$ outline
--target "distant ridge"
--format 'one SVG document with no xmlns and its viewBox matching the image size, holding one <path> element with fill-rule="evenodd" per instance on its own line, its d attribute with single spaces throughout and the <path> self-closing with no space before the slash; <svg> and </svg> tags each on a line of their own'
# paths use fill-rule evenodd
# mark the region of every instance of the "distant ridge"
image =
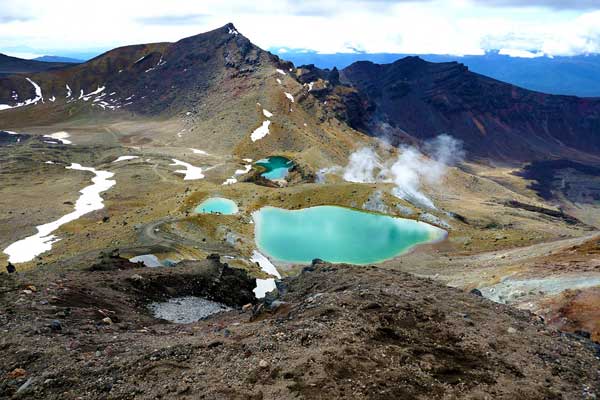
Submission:
<svg viewBox="0 0 600 400">
<path fill-rule="evenodd" d="M 14 74 L 33 73 L 47 71 L 49 70 L 63 68 L 73 64 L 56 62 L 46 62 L 34 60 L 28 60 L 10 56 L 0 53 L 0 76 L 4 76 Z"/>
<path fill-rule="evenodd" d="M 499 51 L 490 51 L 483 55 L 468 55 L 464 56 L 427 54 L 418 56 L 429 62 L 459 62 L 466 65 L 471 71 L 528 89 L 551 94 L 568 95 L 583 97 L 600 97 L 600 54 L 583 55 L 567 57 L 552 57 L 522 58 L 499 54 Z M 320 68 L 335 68 L 342 69 L 358 61 L 369 61 L 380 64 L 392 63 L 397 60 L 415 54 L 383 53 L 346 53 L 324 54 L 308 51 L 300 51 L 288 50 L 281 52 L 273 50 L 277 54 L 297 65 L 304 65 L 313 64 Z"/>
<path fill-rule="evenodd" d="M 43 56 L 32 59 L 35 61 L 49 62 L 66 63 L 76 63 L 76 64 L 84 62 L 84 60 L 81 60 L 73 58 L 68 57 L 56 56 L 45 55 Z"/>
</svg>

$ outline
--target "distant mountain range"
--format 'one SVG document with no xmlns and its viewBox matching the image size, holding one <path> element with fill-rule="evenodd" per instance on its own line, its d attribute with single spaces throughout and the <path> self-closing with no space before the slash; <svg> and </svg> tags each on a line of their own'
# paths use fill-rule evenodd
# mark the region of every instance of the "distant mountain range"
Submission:
<svg viewBox="0 0 600 400">
<path fill-rule="evenodd" d="M 52 56 L 46 55 L 44 56 L 38 57 L 33 59 L 33 60 L 38 61 L 48 62 L 69 63 L 81 63 L 85 61 L 83 60 L 68 57 L 56 56 Z"/>
<path fill-rule="evenodd" d="M 531 90 L 553 94 L 573 95 L 583 97 L 596 97 L 600 95 L 600 55 L 587 55 L 568 57 L 548 57 L 526 58 L 512 57 L 500 54 L 496 51 L 480 56 L 420 55 L 422 59 L 432 62 L 449 62 L 456 61 L 466 65 L 472 71 Z M 369 61 L 381 64 L 391 63 L 412 54 L 378 53 L 377 54 L 355 53 L 320 54 L 313 52 L 297 52 L 289 50 L 284 52 L 278 53 L 281 57 L 291 61 L 296 65 L 304 65 L 313 64 L 320 68 L 335 68 L 342 69 L 357 61 Z"/>
<path fill-rule="evenodd" d="M 55 69 L 62 68 L 73 64 L 62 62 L 48 62 L 36 60 L 29 60 L 8 56 L 0 53 L 0 76 L 21 73 L 33 73 Z"/>
<path fill-rule="evenodd" d="M 585 97 L 600 97 L 600 54 L 583 55 L 566 57 L 539 57 L 533 58 L 513 57 L 501 54 L 497 51 L 490 51 L 483 55 L 469 55 L 463 56 L 428 54 L 418 56 L 427 61 L 439 63 L 456 61 L 466 65 L 471 71 L 528 89 L 544 93 Z M 282 58 L 293 62 L 296 66 L 313 64 L 319 68 L 328 69 L 336 68 L 342 69 L 358 61 L 369 61 L 380 64 L 387 64 L 414 54 L 386 53 L 346 53 L 322 54 L 311 51 L 296 51 L 283 49 L 283 51 L 271 50 Z M 66 64 L 77 64 L 86 61 L 81 59 L 72 57 L 44 55 L 28 61 L 37 61 Z M 26 72 L 46 70 L 48 66 L 29 67 L 34 69 L 19 71 L 3 68 L 4 61 L 0 59 L 0 75 L 15 72 Z"/>
</svg>

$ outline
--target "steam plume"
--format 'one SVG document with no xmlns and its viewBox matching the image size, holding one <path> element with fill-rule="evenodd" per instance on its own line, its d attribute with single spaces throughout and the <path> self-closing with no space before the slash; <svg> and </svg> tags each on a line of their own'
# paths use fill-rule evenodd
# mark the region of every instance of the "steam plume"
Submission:
<svg viewBox="0 0 600 400">
<path fill-rule="evenodd" d="M 345 181 L 366 183 L 383 182 L 390 182 L 396 184 L 391 193 L 397 197 L 426 208 L 435 209 L 435 205 L 421 190 L 421 184 L 424 182 L 431 185 L 439 184 L 441 179 L 447 171 L 447 167 L 461 162 L 464 157 L 464 153 L 461 142 L 448 135 L 441 135 L 425 143 L 423 149 L 430 156 L 427 157 L 417 149 L 413 147 L 404 147 L 396 159 L 382 160 L 373 148 L 362 148 L 352 154 L 349 159 L 349 163 L 343 171 L 343 177 Z M 323 170 L 321 175 L 335 171 L 335 166 L 328 171 Z"/>
</svg>

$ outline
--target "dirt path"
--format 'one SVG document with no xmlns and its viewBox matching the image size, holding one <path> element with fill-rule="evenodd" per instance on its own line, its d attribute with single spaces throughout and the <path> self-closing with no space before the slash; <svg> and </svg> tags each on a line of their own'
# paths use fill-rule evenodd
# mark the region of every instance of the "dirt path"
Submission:
<svg viewBox="0 0 600 400">
<path fill-rule="evenodd" d="M 541 243 L 519 248 L 489 252 L 463 258 L 461 260 L 466 259 L 470 260 L 474 264 L 485 268 L 493 265 L 506 264 L 522 263 L 537 257 L 548 256 L 565 250 L 566 248 L 579 245 L 587 241 L 600 237 L 600 232 L 595 232 L 584 236 Z"/>
</svg>

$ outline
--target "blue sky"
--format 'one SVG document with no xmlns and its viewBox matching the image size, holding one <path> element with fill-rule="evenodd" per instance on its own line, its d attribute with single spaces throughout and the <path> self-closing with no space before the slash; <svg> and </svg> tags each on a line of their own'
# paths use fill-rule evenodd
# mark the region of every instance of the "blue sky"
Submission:
<svg viewBox="0 0 600 400">
<path fill-rule="evenodd" d="M 0 52 L 28 58 L 45 54 L 88 56 L 122 45 L 161 41 L 173 41 L 233 22 L 238 30 L 258 45 L 267 49 L 306 49 L 324 53 L 363 51 L 392 53 L 481 54 L 486 50 L 497 49 L 507 54 L 522 56 L 600 53 L 600 0 L 563 1 L 559 0 L 356 0 L 335 1 L 329 0 L 228 1 L 206 0 L 101 0 L 0 0 Z"/>
</svg>

